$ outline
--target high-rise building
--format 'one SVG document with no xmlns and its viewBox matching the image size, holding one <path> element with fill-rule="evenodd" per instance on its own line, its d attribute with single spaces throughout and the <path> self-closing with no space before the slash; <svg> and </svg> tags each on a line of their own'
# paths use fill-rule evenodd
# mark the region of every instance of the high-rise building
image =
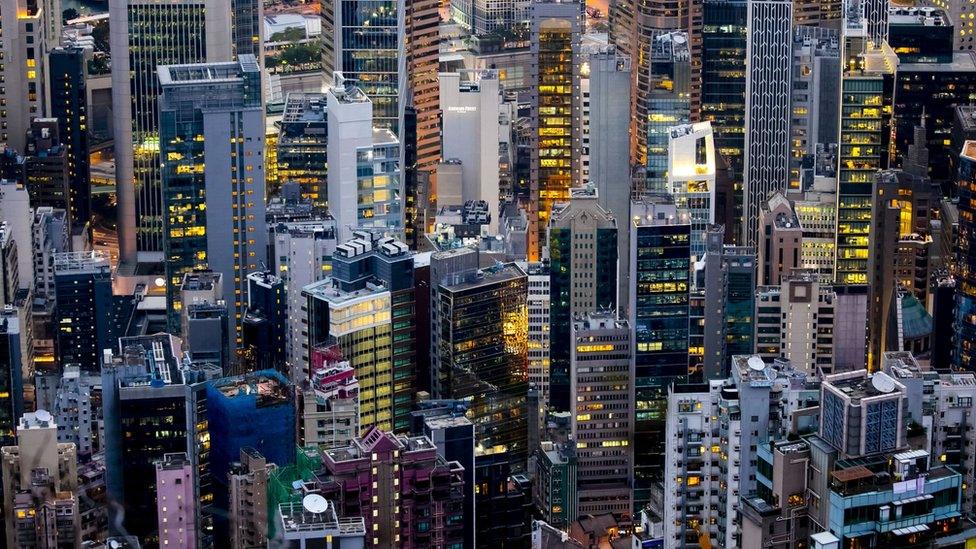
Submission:
<svg viewBox="0 0 976 549">
<path fill-rule="evenodd" d="M 89 234 L 91 218 L 91 195 L 89 129 L 91 122 L 88 109 L 87 61 L 84 49 L 75 47 L 53 49 L 49 57 L 49 83 L 51 100 L 50 115 L 57 119 L 61 143 L 65 146 L 69 184 L 69 212 L 72 223 L 71 235 Z"/>
<path fill-rule="evenodd" d="M 334 85 L 327 93 L 328 115 L 328 154 L 329 164 L 327 180 L 329 207 L 335 219 L 340 241 L 348 240 L 357 228 L 383 230 L 398 235 L 402 234 L 403 225 L 401 164 L 401 143 L 391 130 L 381 127 L 383 111 L 372 103 L 375 97 L 365 93 L 343 74 L 337 74 Z"/>
<path fill-rule="evenodd" d="M 407 86 L 416 120 L 414 129 L 416 162 L 416 169 L 431 172 L 441 157 L 441 134 L 438 80 L 440 45 L 440 0 L 411 0 L 405 3 L 406 73 L 407 77 L 401 85 Z M 413 214 L 419 206 L 416 202 L 416 189 L 405 193 L 408 213 Z M 404 142 L 407 132 L 399 135 Z"/>
<path fill-rule="evenodd" d="M 408 89 L 406 39 L 406 9 L 404 0 L 368 0 L 368 3 L 336 3 L 323 11 L 323 32 L 327 46 L 323 51 L 324 77 L 327 85 L 335 81 L 335 73 L 341 73 L 364 93 L 373 106 L 373 116 L 376 127 L 391 130 L 397 138 L 404 140 L 404 110 L 406 106 L 405 94 Z M 330 111 L 335 103 L 329 99 Z"/>
<path fill-rule="evenodd" d="M 248 448 L 258 451 L 270 461 L 283 468 L 294 463 L 296 438 L 295 389 L 284 376 L 273 370 L 262 370 L 256 372 L 214 380 L 208 383 L 206 392 L 207 412 L 207 423 L 210 445 L 209 462 L 210 476 L 213 483 L 214 535 L 216 539 L 228 539 L 230 535 L 228 518 L 231 508 L 229 501 L 229 476 L 243 449 Z"/>
<path fill-rule="evenodd" d="M 498 121 L 503 99 L 499 87 L 498 72 L 494 70 L 472 70 L 453 73 L 440 73 L 439 78 L 440 105 L 442 110 L 442 155 L 445 160 L 460 160 L 461 169 L 461 204 L 469 200 L 482 200 L 488 203 L 489 222 L 486 227 L 488 234 L 498 234 L 498 222 L 501 213 L 499 205 L 499 144 L 501 140 L 501 128 Z M 454 205 L 439 201 L 443 205 Z"/>
<path fill-rule="evenodd" d="M 530 185 L 527 216 L 529 221 L 528 250 L 528 261 L 540 260 L 545 241 L 545 230 L 549 220 L 553 204 L 569 199 L 569 189 L 580 184 L 580 159 L 581 125 L 577 121 L 581 116 L 580 88 L 581 64 L 580 38 L 583 28 L 583 4 L 576 2 L 561 2 L 553 0 L 536 0 L 531 5 L 532 86 L 530 99 L 532 128 L 530 139 L 531 144 Z"/>
<path fill-rule="evenodd" d="M 197 531 L 195 525 L 197 503 L 193 479 L 194 471 L 193 464 L 184 453 L 166 453 L 155 464 L 155 480 L 160 546 L 192 547 L 197 544 Z"/>
<path fill-rule="evenodd" d="M 128 269 L 133 269 L 136 262 L 161 263 L 168 258 L 163 254 L 164 216 L 160 168 L 158 124 L 159 120 L 158 104 L 162 95 L 157 66 L 226 62 L 233 58 L 231 0 L 112 0 L 109 4 L 110 23 L 117 30 L 110 34 L 112 73 L 113 134 L 118 145 L 115 155 L 118 190 L 120 262 Z"/>
<path fill-rule="evenodd" d="M 707 227 L 715 223 L 715 198 L 716 192 L 715 181 L 716 171 L 715 162 L 716 154 L 710 122 L 701 122 L 694 124 L 671 127 L 667 139 L 667 154 L 666 191 L 673 196 L 676 207 L 681 214 L 687 217 L 691 225 L 691 252 L 693 257 L 700 258 L 705 251 Z"/>
<path fill-rule="evenodd" d="M 28 191 L 32 207 L 45 206 L 70 211 L 70 186 L 67 153 L 59 134 L 59 124 L 56 118 L 34 118 L 28 131 L 22 166 L 23 170 L 23 182 Z"/>
<path fill-rule="evenodd" d="M 243 549 L 259 546 L 267 543 L 268 533 L 268 482 L 271 464 L 254 448 L 241 448 L 239 461 L 233 465 L 228 474 L 230 511 L 229 518 L 230 546 L 234 549 Z"/>
<path fill-rule="evenodd" d="M 22 334 L 18 317 L 11 312 L 5 311 L 0 314 L 0 445 L 10 445 L 15 443 L 14 435 L 18 420 L 24 412 L 23 383 L 23 362 L 20 339 L 27 334 Z"/>
<path fill-rule="evenodd" d="M 640 109 L 648 112 L 637 124 L 637 131 L 644 132 L 639 136 L 638 155 L 645 160 L 645 188 L 653 193 L 667 190 L 670 135 L 670 127 L 688 124 L 691 120 L 690 94 L 692 63 L 687 34 L 678 31 L 658 35 L 652 40 L 650 53 L 651 89 L 646 95 L 647 106 Z"/>
<path fill-rule="evenodd" d="M 751 247 L 723 245 L 724 226 L 710 226 L 705 235 L 706 242 L 703 257 L 695 266 L 695 290 L 702 300 L 701 326 L 702 338 L 700 345 L 702 366 L 700 372 L 691 369 L 690 374 L 696 382 L 699 378 L 703 381 L 727 377 L 732 357 L 736 355 L 747 355 L 755 352 L 755 308 L 756 270 L 755 253 Z"/>
<path fill-rule="evenodd" d="M 114 347 L 113 333 L 118 329 L 108 321 L 113 304 L 111 272 L 108 258 L 98 252 L 68 252 L 54 256 L 54 278 L 57 328 L 56 343 L 58 357 L 61 364 L 78 364 L 84 372 L 99 372 L 103 349 Z"/>
<path fill-rule="evenodd" d="M 359 384 L 355 372 L 348 360 L 342 360 L 341 350 L 336 346 L 313 350 L 311 376 L 301 388 L 301 400 L 298 439 L 300 447 L 311 445 L 322 448 L 345 447 L 359 434 Z"/>
<path fill-rule="evenodd" d="M 448 462 L 438 455 L 436 446 L 426 437 L 396 436 L 372 426 L 348 446 L 322 451 L 322 463 L 331 480 L 324 489 L 322 494 L 335 500 L 342 516 L 363 516 L 368 530 L 366 547 L 391 547 L 418 548 L 440 545 L 460 544 L 464 538 L 464 529 L 472 527 L 463 523 L 463 504 L 465 487 L 463 467 L 457 461 Z"/>
<path fill-rule="evenodd" d="M 870 42 L 869 24 L 859 3 L 851 3 L 846 10 L 842 40 L 841 63 L 844 71 L 841 78 L 841 93 L 837 187 L 835 266 L 834 281 L 842 285 L 867 285 L 867 275 L 872 183 L 876 170 L 888 168 L 894 72 L 898 59 L 886 43 Z"/>
<path fill-rule="evenodd" d="M 578 503 L 577 490 L 577 465 L 576 450 L 571 440 L 555 441 L 545 440 L 540 443 L 533 456 L 535 463 L 534 481 L 532 485 L 534 505 L 541 511 L 542 519 L 556 528 L 569 529 L 574 517 L 579 516 L 577 508 Z"/>
<path fill-rule="evenodd" d="M 685 380 L 688 376 L 690 261 L 690 223 L 680 216 L 673 202 L 668 197 L 650 195 L 631 202 L 631 238 L 630 263 L 632 287 L 630 294 L 630 324 L 635 332 L 635 350 L 634 505 L 637 510 L 648 504 L 653 486 L 660 483 L 663 477 L 664 436 L 667 387 L 673 382 Z"/>
<path fill-rule="evenodd" d="M 231 21 L 232 27 L 231 34 L 233 59 L 239 59 L 243 55 L 253 55 L 260 66 L 264 66 L 264 22 L 263 2 L 259 0 L 231 0 Z M 227 61 L 232 59 L 223 59 Z"/>
<path fill-rule="evenodd" d="M 819 436 L 838 451 L 840 457 L 857 457 L 895 451 L 904 448 L 908 418 L 908 397 L 905 385 L 883 372 L 869 373 L 864 369 L 825 376 L 821 386 L 821 416 Z"/>
<path fill-rule="evenodd" d="M 16 289 L 29 290 L 32 286 L 34 278 L 34 271 L 29 243 L 31 242 L 32 211 L 29 194 L 23 183 L 14 180 L 0 179 L 0 217 L 6 224 L 6 230 L 16 247 L 14 252 L 13 261 L 8 267 L 11 272 L 16 270 Z M 13 303 L 12 296 L 5 296 L 5 303 Z"/>
<path fill-rule="evenodd" d="M 193 491 L 197 516 L 185 527 L 194 529 L 204 543 L 214 535 L 210 508 L 214 502 L 214 492 L 209 470 L 210 438 L 207 416 L 206 380 L 222 375 L 219 368 L 202 367 L 181 362 L 179 358 L 179 340 L 165 333 L 152 336 L 126 337 L 119 342 L 120 354 L 106 353 L 102 371 L 103 406 L 107 494 L 120 505 L 111 507 L 109 527 L 112 534 L 124 531 L 150 543 L 158 540 L 159 530 L 156 499 L 155 462 L 167 453 L 186 453 L 193 466 Z"/>
<path fill-rule="evenodd" d="M 273 368 L 288 377 L 289 372 L 285 362 L 285 350 L 287 335 L 287 309 L 284 282 L 270 271 L 260 271 L 247 274 L 247 313 L 244 318 L 243 333 L 243 343 L 253 370 Z"/>
<path fill-rule="evenodd" d="M 976 371 L 976 222 L 976 205 L 973 201 L 976 197 L 976 141 L 966 141 L 959 157 L 959 170 L 956 189 L 959 199 L 959 218 L 958 237 L 955 241 L 954 250 L 955 275 L 957 279 L 955 300 L 954 347 L 953 363 L 956 367 L 969 371 Z"/>
<path fill-rule="evenodd" d="M 290 93 L 286 96 L 283 115 L 278 123 L 279 129 L 276 151 L 277 157 L 277 172 L 279 180 L 284 183 L 291 182 L 298 184 L 303 199 L 310 200 L 314 207 L 323 207 L 327 206 L 328 140 L 328 129 L 326 95 L 321 93 Z"/>
<path fill-rule="evenodd" d="M 732 194 L 725 199 L 737 206 L 738 212 L 734 219 L 742 216 L 741 203 L 745 117 L 746 63 L 748 10 L 746 0 L 706 0 L 703 2 L 701 119 L 712 123 L 717 152 L 722 156 L 730 171 Z M 741 228 L 728 225 L 727 229 L 736 239 L 741 233 Z"/>
<path fill-rule="evenodd" d="M 797 25 L 794 30 L 792 46 L 793 65 L 792 69 L 790 145 L 790 170 L 788 191 L 801 191 L 810 185 L 803 180 L 805 164 L 816 155 L 818 145 L 825 145 L 836 142 L 838 133 L 837 125 L 839 120 L 838 99 L 832 91 L 837 89 L 841 72 L 840 59 L 839 35 L 836 30 L 822 27 Z"/>
<path fill-rule="evenodd" d="M 483 36 L 500 31 L 507 32 L 515 28 L 526 25 L 529 18 L 531 0 L 460 0 L 451 4 L 450 9 L 451 19 L 476 36 Z"/>
<path fill-rule="evenodd" d="M 331 219 L 323 219 L 273 224 L 269 228 L 269 265 L 285 284 L 287 320 L 286 324 L 288 332 L 285 344 L 285 358 L 289 371 L 289 377 L 296 383 L 305 377 L 303 366 L 304 352 L 302 346 L 307 343 L 308 334 L 307 301 L 302 294 L 302 288 L 325 278 L 332 273 L 331 259 L 337 245 L 335 222 Z"/>
<path fill-rule="evenodd" d="M 55 546 L 75 547 L 80 544 L 80 518 L 78 514 L 78 503 L 73 492 L 78 487 L 77 457 L 74 444 L 56 442 L 57 428 L 50 413 L 44 410 L 23 415 L 18 424 L 16 445 L 0 447 L 0 459 L 2 459 L 3 503 L 7 547 L 26 547 Z"/>
<path fill-rule="evenodd" d="M 332 260 L 333 269 L 332 276 L 307 286 L 302 293 L 307 297 L 308 322 L 307 354 L 320 347 L 338 345 L 355 370 L 360 386 L 360 423 L 364 426 L 377 425 L 384 429 L 400 431 L 409 428 L 409 413 L 413 408 L 415 371 L 413 367 L 416 350 L 414 257 L 405 244 L 388 237 L 379 238 L 364 231 L 356 231 L 356 238 L 338 246 Z"/>
<path fill-rule="evenodd" d="M 57 45 L 60 39 L 62 19 L 60 5 L 52 1 L 13 0 L 4 4 L 0 19 L 0 24 L 4 31 L 4 62 L 0 72 L 4 85 L 0 91 L 0 98 L 6 107 L 0 111 L 0 143 L 19 153 L 24 151 L 28 128 L 35 118 L 43 116 L 48 112 L 47 77 L 49 51 Z"/>
<path fill-rule="evenodd" d="M 164 242 L 167 296 L 171 330 L 178 330 L 180 306 L 179 286 L 185 273 L 195 269 L 209 269 L 223 275 L 223 299 L 228 309 L 228 329 L 237 347 L 241 342 L 241 322 L 247 310 L 246 289 L 247 273 L 257 270 L 266 253 L 263 146 L 265 127 L 261 95 L 260 70 L 253 55 L 245 54 L 236 62 L 163 66 L 159 67 L 159 148 L 161 161 L 160 174 L 163 182 Z"/>
<path fill-rule="evenodd" d="M 431 313 L 432 387 L 435 398 L 472 400 L 466 415 L 475 424 L 478 455 L 497 454 L 518 468 L 528 455 L 526 407 L 528 347 L 527 274 L 515 264 L 501 264 L 485 269 L 478 269 L 478 251 L 467 248 L 434 253 L 431 259 Z"/>
<path fill-rule="evenodd" d="M 838 331 L 833 319 L 839 316 L 836 305 L 837 297 L 831 286 L 821 283 L 820 278 L 814 271 L 797 270 L 783 278 L 780 285 L 757 287 L 756 292 L 755 308 L 756 353 L 768 362 L 778 357 L 788 359 L 797 370 L 808 375 L 816 375 L 819 370 L 829 374 L 834 368 L 834 332 Z"/>
<path fill-rule="evenodd" d="M 575 441 L 576 477 L 574 481 L 576 493 L 576 516 L 597 515 L 612 513 L 621 526 L 632 524 L 632 497 L 634 422 L 634 358 L 633 339 L 629 323 L 625 320 L 618 320 L 614 312 L 593 312 L 574 318 L 571 334 L 571 392 L 575 408 L 570 411 L 572 436 Z"/>
<path fill-rule="evenodd" d="M 600 206 L 596 189 L 591 187 L 571 189 L 569 202 L 555 203 L 548 227 L 550 274 L 550 361 L 548 402 L 550 407 L 562 412 L 571 411 L 575 396 L 571 391 L 571 327 L 577 316 L 604 309 L 615 310 L 617 302 L 617 241 L 618 229 L 616 219 Z"/>
<path fill-rule="evenodd" d="M 551 356 L 550 322 L 551 312 L 550 269 L 546 263 L 532 263 L 525 266 L 525 270 L 528 276 L 528 378 L 530 386 L 538 392 L 540 408 L 544 409 L 548 406 L 549 396 Z"/>
<path fill-rule="evenodd" d="M 747 62 L 743 188 L 743 244 L 755 246 L 758 236 L 757 222 L 761 205 L 776 191 L 785 191 L 789 182 L 791 105 L 789 100 L 792 83 L 792 35 L 793 3 L 789 0 L 748 0 Z"/>
</svg>

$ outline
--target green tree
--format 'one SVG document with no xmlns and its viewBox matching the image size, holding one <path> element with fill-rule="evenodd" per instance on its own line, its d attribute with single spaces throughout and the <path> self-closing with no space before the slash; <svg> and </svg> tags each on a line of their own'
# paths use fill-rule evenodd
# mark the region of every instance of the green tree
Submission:
<svg viewBox="0 0 976 549">
<path fill-rule="evenodd" d="M 78 18 L 80 15 L 76 9 L 72 8 L 68 8 L 62 11 L 62 20 L 64 24 L 71 20 Z"/>
</svg>

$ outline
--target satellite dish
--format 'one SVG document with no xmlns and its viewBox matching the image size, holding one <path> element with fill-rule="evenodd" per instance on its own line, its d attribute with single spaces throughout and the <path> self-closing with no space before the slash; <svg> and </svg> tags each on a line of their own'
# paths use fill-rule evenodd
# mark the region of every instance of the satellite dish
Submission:
<svg viewBox="0 0 976 549">
<path fill-rule="evenodd" d="M 319 514 L 327 511 L 329 506 L 328 501 L 322 496 L 318 494 L 309 494 L 303 498 L 302 504 L 305 510 L 311 513 Z"/>
<path fill-rule="evenodd" d="M 882 372 L 876 372 L 871 379 L 871 383 L 874 389 L 881 393 L 890 393 L 896 389 L 894 380 L 886 374 Z"/>
<path fill-rule="evenodd" d="M 752 356 L 747 360 L 747 364 L 750 369 L 756 371 L 763 371 L 765 368 L 765 364 L 761 358 L 757 356 Z"/>
<path fill-rule="evenodd" d="M 35 418 L 39 421 L 44 422 L 48 422 L 52 421 L 53 417 L 50 412 L 40 409 L 35 412 Z"/>
</svg>

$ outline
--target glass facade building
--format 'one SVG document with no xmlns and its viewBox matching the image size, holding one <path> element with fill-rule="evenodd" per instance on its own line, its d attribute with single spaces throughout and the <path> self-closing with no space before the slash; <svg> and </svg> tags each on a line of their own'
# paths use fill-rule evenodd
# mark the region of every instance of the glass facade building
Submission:
<svg viewBox="0 0 976 549">
<path fill-rule="evenodd" d="M 634 507 L 639 510 L 649 502 L 651 487 L 662 480 L 668 387 L 673 382 L 687 380 L 689 365 L 690 330 L 690 226 L 687 219 L 679 219 L 675 205 L 663 199 L 648 197 L 631 204 L 631 273 L 630 314 L 635 333 L 635 417 Z"/>
<path fill-rule="evenodd" d="M 956 187 L 959 199 L 959 235 L 954 248 L 956 270 L 955 315 L 954 364 L 963 370 L 976 371 L 976 142 L 966 141 L 959 159 L 959 173 Z"/>
<path fill-rule="evenodd" d="M 639 151 L 639 156 L 646 156 L 646 189 L 655 192 L 663 191 L 667 188 L 668 172 L 668 150 L 671 127 L 686 124 L 690 121 L 690 91 L 691 61 L 689 51 L 687 33 L 673 32 L 658 36 L 652 41 L 651 62 L 650 67 L 652 90 L 647 94 L 647 119 L 646 126 L 646 151 Z"/>
<path fill-rule="evenodd" d="M 87 63 L 83 48 L 57 48 L 51 52 L 49 59 L 50 71 L 51 116 L 58 119 L 59 137 L 66 150 L 66 156 L 69 184 L 69 192 L 70 216 L 73 235 L 88 231 L 91 218 L 91 195 L 89 146 L 88 137 L 89 127 L 87 89 Z"/>
<path fill-rule="evenodd" d="M 327 169 L 328 163 L 327 150 L 328 128 L 325 94 L 311 93 L 289 93 L 286 99 L 284 112 L 279 127 L 276 150 L 277 156 L 277 176 L 279 181 L 298 183 L 303 199 L 310 200 L 315 207 L 327 207 Z"/>
</svg>

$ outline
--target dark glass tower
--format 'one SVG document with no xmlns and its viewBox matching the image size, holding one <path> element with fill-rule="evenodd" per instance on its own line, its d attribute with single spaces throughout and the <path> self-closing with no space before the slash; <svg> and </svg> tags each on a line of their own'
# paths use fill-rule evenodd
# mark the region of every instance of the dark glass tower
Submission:
<svg viewBox="0 0 976 549">
<path fill-rule="evenodd" d="M 631 272 L 630 313 L 635 332 L 635 419 L 634 504 L 636 511 L 641 509 L 649 502 L 652 486 L 662 482 L 668 385 L 687 380 L 689 366 L 690 310 L 690 225 L 686 219 L 680 219 L 675 205 L 664 197 L 652 196 L 631 203 L 631 237 L 630 264 Z"/>
<path fill-rule="evenodd" d="M 86 65 L 84 50 L 80 48 L 57 48 L 50 53 L 49 81 L 51 100 L 51 116 L 57 119 L 61 143 L 65 146 L 69 182 L 70 202 L 71 235 L 76 235 L 89 232 L 91 219 L 90 166 L 88 131 L 90 121 L 88 115 Z"/>
<path fill-rule="evenodd" d="M 93 252 L 73 252 L 55 255 L 56 343 L 56 348 L 60 364 L 74 363 L 79 365 L 82 371 L 100 372 L 100 358 L 104 349 L 115 347 L 112 336 L 113 322 L 108 321 L 113 305 L 111 271 L 108 259 Z"/>
<path fill-rule="evenodd" d="M 956 269 L 955 315 L 954 358 L 953 362 L 956 367 L 970 371 L 976 371 L 976 141 L 966 141 L 959 159 L 959 170 L 956 190 L 959 200 L 959 219 L 958 236 L 954 250 Z"/>
</svg>

